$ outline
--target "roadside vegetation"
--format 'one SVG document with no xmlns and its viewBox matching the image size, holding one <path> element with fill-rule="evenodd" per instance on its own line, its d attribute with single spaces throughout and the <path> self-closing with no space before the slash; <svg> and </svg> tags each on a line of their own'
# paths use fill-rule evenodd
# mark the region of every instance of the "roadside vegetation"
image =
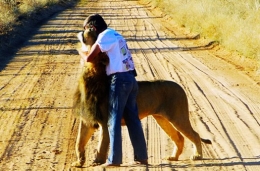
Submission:
<svg viewBox="0 0 260 171">
<path fill-rule="evenodd" d="M 16 51 L 22 44 L 31 34 L 39 25 L 42 22 L 49 18 L 56 13 L 72 6 L 75 5 L 78 0 L 0 0 L 0 70 L 11 60 L 13 55 Z"/>
<path fill-rule="evenodd" d="M 213 41 L 217 41 L 228 50 L 234 51 L 240 53 L 240 54 L 249 58 L 256 59 L 260 63 L 260 10 L 260 0 L 249 0 L 245 1 L 229 0 L 219 0 L 215 1 L 199 0 L 139 0 L 141 3 L 150 5 L 154 8 L 159 8 L 167 15 L 171 17 L 173 21 L 179 25 L 188 29 L 192 32 L 200 34 L 200 36 Z M 11 34 L 15 27 L 19 26 L 20 23 L 29 18 L 31 18 L 42 10 L 50 8 L 52 6 L 59 4 L 66 4 L 77 1 L 79 0 L 0 0 L 0 36 Z"/>
<path fill-rule="evenodd" d="M 244 56 L 255 59 L 260 61 L 260 16 L 260 0 L 248 0 L 244 1 L 230 0 L 219 0 L 215 1 L 201 0 L 138 0 L 142 3 L 148 4 L 155 8 L 160 8 L 165 14 L 169 16 L 180 26 L 187 28 L 191 31 L 199 34 L 204 37 L 213 41 L 217 41 L 223 46 L 229 50 L 237 52 Z"/>
<path fill-rule="evenodd" d="M 1 10 L 0 17 L 0 35 L 7 34 L 12 30 L 14 26 L 18 25 L 25 19 L 27 19 L 31 17 L 35 14 L 42 10 L 50 7 L 57 4 L 64 4 L 73 1 L 73 0 L 22 0 L 0 0 L 0 12 Z"/>
</svg>

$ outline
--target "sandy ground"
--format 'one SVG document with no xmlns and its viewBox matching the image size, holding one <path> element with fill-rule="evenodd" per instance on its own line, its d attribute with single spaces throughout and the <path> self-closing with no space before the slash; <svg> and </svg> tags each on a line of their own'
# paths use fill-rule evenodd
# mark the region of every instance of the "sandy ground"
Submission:
<svg viewBox="0 0 260 171">
<path fill-rule="evenodd" d="M 150 170 L 154 171 L 165 170 L 191 170 L 195 171 L 208 170 L 217 170 L 255 171 L 260 170 L 260 86 L 259 71 L 256 64 L 244 58 L 230 54 L 218 47 L 207 46 L 208 42 L 202 39 L 194 39 L 192 34 L 171 24 L 170 19 L 148 5 L 141 5 L 136 1 L 102 0 L 79 4 L 75 7 L 64 11 L 49 20 L 41 26 L 17 52 L 12 60 L 0 73 L 0 170 L 36 171 L 34 170 L 104 170 L 99 167 L 88 167 L 93 159 L 98 140 L 98 131 L 93 135 L 86 148 L 86 156 L 87 160 L 83 168 L 74 168 L 69 165 L 76 160 L 74 148 L 78 126 L 78 118 L 73 115 L 71 110 L 73 94 L 80 71 L 79 58 L 75 50 L 77 42 L 76 35 L 82 28 L 82 22 L 87 15 L 94 13 L 102 14 L 110 27 L 114 28 L 124 35 L 127 39 L 135 61 L 138 73 L 137 80 L 147 80 L 164 79 L 176 81 L 185 89 L 188 97 L 190 109 L 190 120 L 195 130 L 204 138 L 212 139 L 212 145 L 203 145 L 204 160 L 196 161 L 189 160 L 192 150 L 192 143 L 186 139 L 184 151 L 177 162 L 170 162 L 162 159 L 172 154 L 173 144 L 153 119 L 149 117 L 142 120 L 143 127 L 148 145 L 149 166 L 130 166 L 126 164 L 133 161 L 133 154 L 132 149 L 126 128 L 123 128 L 123 160 L 126 165 L 119 168 L 109 170 Z"/>
</svg>

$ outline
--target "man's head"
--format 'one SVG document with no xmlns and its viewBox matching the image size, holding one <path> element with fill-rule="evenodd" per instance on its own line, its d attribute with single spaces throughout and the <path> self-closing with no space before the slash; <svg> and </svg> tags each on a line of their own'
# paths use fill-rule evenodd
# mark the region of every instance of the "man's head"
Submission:
<svg viewBox="0 0 260 171">
<path fill-rule="evenodd" d="M 88 29 L 92 30 L 92 29 L 97 32 L 97 34 L 101 33 L 103 31 L 108 27 L 106 23 L 102 17 L 103 16 L 101 16 L 98 14 L 94 14 L 90 15 L 88 18 L 87 17 L 83 23 L 83 27 L 84 29 Z"/>
</svg>

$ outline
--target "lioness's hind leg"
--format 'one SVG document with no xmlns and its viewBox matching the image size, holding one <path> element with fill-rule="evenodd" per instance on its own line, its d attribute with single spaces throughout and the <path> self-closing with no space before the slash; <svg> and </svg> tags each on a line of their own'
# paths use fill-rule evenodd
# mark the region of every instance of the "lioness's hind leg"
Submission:
<svg viewBox="0 0 260 171">
<path fill-rule="evenodd" d="M 186 119 L 183 119 L 182 122 L 178 121 L 176 122 L 175 120 L 171 120 L 171 123 L 173 123 L 174 127 L 183 135 L 186 137 L 193 143 L 194 147 L 194 152 L 192 157 L 191 155 L 191 159 L 194 160 L 199 160 L 203 158 L 202 150 L 201 139 L 199 135 L 196 131 L 194 131 L 190 123 L 189 118 L 187 121 L 183 121 Z M 182 124 L 185 123 L 187 124 Z"/>
<path fill-rule="evenodd" d="M 82 167 L 84 165 L 85 161 L 85 146 L 90 138 L 94 132 L 95 128 L 91 126 L 86 125 L 82 120 L 80 120 L 78 132 L 75 148 L 77 157 L 77 162 L 76 160 L 73 164 L 72 162 L 72 166 L 77 167 Z"/>
<path fill-rule="evenodd" d="M 183 150 L 184 144 L 184 138 L 172 125 L 167 119 L 159 115 L 153 115 L 154 118 L 159 125 L 171 139 L 175 144 L 175 146 L 173 152 L 171 156 L 166 158 L 168 160 L 173 161 L 177 161 L 179 157 Z"/>
</svg>

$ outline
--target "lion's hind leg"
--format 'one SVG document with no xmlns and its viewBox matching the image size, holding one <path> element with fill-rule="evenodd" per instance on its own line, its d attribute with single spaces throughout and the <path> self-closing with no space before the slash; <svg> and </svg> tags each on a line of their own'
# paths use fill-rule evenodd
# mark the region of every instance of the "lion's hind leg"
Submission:
<svg viewBox="0 0 260 171">
<path fill-rule="evenodd" d="M 179 132 L 186 137 L 193 143 L 194 147 L 194 151 L 192 156 L 191 157 L 192 160 L 201 160 L 203 157 L 202 150 L 201 139 L 199 135 L 192 127 L 190 123 L 189 118 L 187 118 L 183 117 L 181 120 L 171 119 L 171 121 L 170 121 Z M 185 123 L 187 124 L 184 124 Z"/>
<path fill-rule="evenodd" d="M 166 158 L 168 160 L 173 161 L 177 161 L 179 157 L 183 150 L 184 144 L 184 138 L 180 133 L 180 132 L 176 130 L 168 120 L 162 116 L 158 115 L 153 115 L 154 118 L 158 124 L 165 132 L 171 139 L 175 144 L 175 146 L 173 152 L 171 156 Z"/>
</svg>

